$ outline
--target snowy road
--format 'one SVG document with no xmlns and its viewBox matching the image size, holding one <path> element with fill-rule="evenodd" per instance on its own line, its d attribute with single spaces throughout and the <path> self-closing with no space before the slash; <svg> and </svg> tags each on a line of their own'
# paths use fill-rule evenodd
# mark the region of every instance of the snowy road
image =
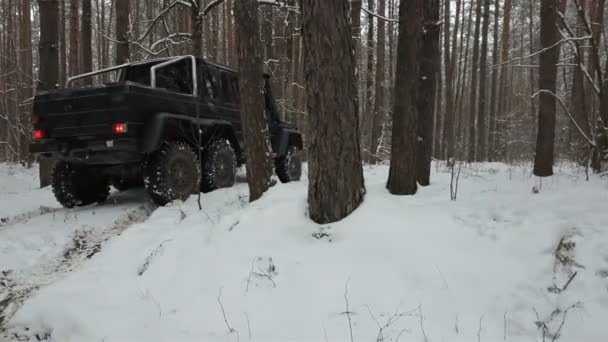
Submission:
<svg viewBox="0 0 608 342">
<path fill-rule="evenodd" d="M 30 177 L 21 170 L 19 174 L 11 174 L 12 168 L 2 165 L 0 172 L 0 189 L 4 191 L 0 201 L 0 332 L 4 324 L 34 291 L 51 283 L 77 267 L 84 260 L 90 258 L 101 250 L 104 243 L 119 234 L 133 224 L 144 221 L 154 209 L 152 205 L 145 204 L 143 190 L 134 190 L 122 193 L 113 193 L 105 205 L 92 205 L 87 207 L 72 209 L 61 208 L 48 188 L 40 190 L 36 188 L 35 170 L 27 170 L 32 172 Z"/>
</svg>

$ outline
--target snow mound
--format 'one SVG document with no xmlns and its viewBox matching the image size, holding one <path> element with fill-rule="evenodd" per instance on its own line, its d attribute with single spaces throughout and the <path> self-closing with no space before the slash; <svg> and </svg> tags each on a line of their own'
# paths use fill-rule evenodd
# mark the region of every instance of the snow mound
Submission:
<svg viewBox="0 0 608 342">
<path fill-rule="evenodd" d="M 339 224 L 316 225 L 306 217 L 306 182 L 274 186 L 261 200 L 248 205 L 246 184 L 202 195 L 203 211 L 199 211 L 195 198 L 155 210 L 146 221 L 134 225 L 110 241 L 78 269 L 41 290 L 20 309 L 7 326 L 13 336 L 39 336 L 54 341 L 351 341 L 351 333 L 355 341 L 530 341 L 557 338 L 564 341 L 602 341 L 608 334 L 608 248 L 607 212 L 608 184 L 598 176 L 585 183 L 583 173 L 564 167 L 541 185 L 529 173 L 529 167 L 510 167 L 500 164 L 483 164 L 464 168 L 457 202 L 450 201 L 450 172 L 436 165 L 432 184 L 412 197 L 393 197 L 386 192 L 387 167 L 366 168 L 367 197 L 360 209 Z M 533 185 L 541 189 L 539 194 L 532 194 Z"/>
</svg>

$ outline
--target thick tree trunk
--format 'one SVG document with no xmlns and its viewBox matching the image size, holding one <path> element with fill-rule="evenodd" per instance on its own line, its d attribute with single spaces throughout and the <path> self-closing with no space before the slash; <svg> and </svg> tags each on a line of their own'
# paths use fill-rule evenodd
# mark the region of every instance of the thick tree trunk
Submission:
<svg viewBox="0 0 608 342">
<path fill-rule="evenodd" d="M 419 88 L 420 92 L 417 101 L 418 112 L 417 121 L 416 167 L 417 181 L 422 186 L 430 186 L 431 163 L 432 159 L 433 141 L 434 110 L 436 101 L 437 87 L 437 80 L 441 66 L 437 63 L 440 55 L 440 51 L 439 47 L 441 30 L 438 24 L 440 21 L 440 4 L 439 0 L 425 0 L 423 9 L 424 29 L 423 40 L 419 54 L 420 73 L 419 82 Z"/>
<path fill-rule="evenodd" d="M 559 30 L 557 24 L 558 16 L 557 12 L 558 0 L 541 0 L 541 48 L 543 51 L 540 55 L 540 74 L 539 89 L 541 90 L 539 112 L 538 131 L 534 169 L 534 175 L 541 177 L 553 176 L 555 134 L 556 124 L 556 102 L 554 95 L 556 91 L 557 71 L 557 64 L 559 57 L 559 48 L 550 48 L 558 42 L 559 38 Z"/>
<path fill-rule="evenodd" d="M 115 0 L 116 22 L 116 39 L 119 43 L 116 44 L 116 64 L 122 64 L 128 62 L 130 57 L 129 46 L 129 31 L 130 21 L 129 17 L 130 5 L 130 0 Z"/>
<path fill-rule="evenodd" d="M 341 220 L 357 209 L 363 200 L 365 191 L 360 148 L 358 120 L 358 107 L 356 94 L 355 61 L 353 49 L 352 31 L 348 21 L 348 4 L 344 1 L 308 0 L 302 2 L 303 20 L 303 44 L 308 116 L 310 129 L 309 140 L 309 186 L 308 201 L 310 218 L 317 223 L 328 223 Z"/>
<path fill-rule="evenodd" d="M 239 71 L 239 83 L 241 103 L 241 117 L 246 150 L 247 177 L 250 194 L 249 200 L 254 201 L 260 198 L 269 188 L 272 175 L 272 170 L 268 125 L 265 113 L 264 97 L 260 95 L 264 92 L 262 49 L 257 11 L 258 5 L 256 0 L 240 0 L 235 3 L 234 13 L 235 17 Z"/>
<path fill-rule="evenodd" d="M 482 0 L 476 0 L 476 13 L 474 37 L 473 56 L 472 69 L 471 71 L 472 75 L 470 99 L 469 122 L 468 156 L 468 161 L 471 162 L 475 161 L 476 157 L 476 121 L 478 105 L 478 88 L 479 74 L 480 40 L 482 9 Z"/>
<path fill-rule="evenodd" d="M 60 87 L 64 87 L 66 82 L 68 70 L 67 69 L 67 53 L 66 32 L 65 17 L 66 19 L 65 0 L 59 0 L 59 18 L 61 18 L 59 24 L 59 69 L 59 83 Z"/>
<path fill-rule="evenodd" d="M 192 36 L 192 54 L 197 57 L 203 57 L 203 19 L 198 8 L 192 8 L 190 14 L 191 12 L 191 20 L 192 30 L 191 28 Z M 198 2 L 199 9 L 203 4 L 201 0 L 194 0 Z M 232 7 L 229 7 L 229 12 L 232 13 Z M 232 19 L 232 15 L 230 15 L 230 22 Z"/>
<path fill-rule="evenodd" d="M 401 195 L 412 195 L 417 192 L 416 171 L 416 147 L 418 110 L 417 106 L 420 69 L 418 62 L 423 27 L 423 8 L 424 0 L 400 0 L 399 18 L 401 23 L 399 31 L 394 101 L 391 162 L 387 187 L 392 194 Z"/>
<path fill-rule="evenodd" d="M 91 0 L 82 0 L 82 10 L 81 33 L 81 72 L 89 72 L 93 70 L 92 43 L 92 23 Z M 91 84 L 93 79 L 88 78 L 84 80 L 85 84 Z"/>
<path fill-rule="evenodd" d="M 226 60 L 228 65 L 235 65 L 234 58 L 234 38 L 232 16 L 232 12 L 233 4 L 232 0 L 226 0 L 225 9 L 226 16 L 225 17 L 226 44 L 227 48 L 227 56 Z"/>
<path fill-rule="evenodd" d="M 487 146 L 486 142 L 487 126 L 487 90 L 486 88 L 487 84 L 488 68 L 487 64 L 488 56 L 488 43 L 490 7 L 490 0 L 484 0 L 484 8 L 483 21 L 482 38 L 480 62 L 480 81 L 479 102 L 477 126 L 477 140 L 476 161 L 487 161 Z"/>
<path fill-rule="evenodd" d="M 59 13 L 58 0 L 38 0 L 39 5 L 40 25 L 40 37 L 39 50 L 40 60 L 37 91 L 47 91 L 55 88 L 59 80 L 58 68 L 59 62 L 58 35 Z M 48 186 L 51 182 L 51 173 L 53 165 L 53 161 L 43 158 L 40 162 L 40 187 Z"/>
<path fill-rule="evenodd" d="M 374 163 L 378 163 L 380 159 L 379 153 L 380 139 L 382 135 L 386 114 L 385 105 L 385 92 L 386 83 L 385 57 L 386 59 L 385 47 L 386 23 L 382 20 L 378 20 L 377 31 L 377 56 L 375 90 L 375 102 L 371 128 L 372 127 L 370 149 L 371 161 Z M 379 0 L 378 9 L 378 13 L 384 17 L 386 13 L 386 0 Z"/>
<path fill-rule="evenodd" d="M 69 7 L 70 10 L 69 15 L 69 39 L 68 62 L 68 77 L 74 76 L 79 73 L 79 57 L 80 53 L 79 42 L 79 34 L 80 30 L 79 23 L 79 4 L 80 0 L 70 0 Z"/>
</svg>

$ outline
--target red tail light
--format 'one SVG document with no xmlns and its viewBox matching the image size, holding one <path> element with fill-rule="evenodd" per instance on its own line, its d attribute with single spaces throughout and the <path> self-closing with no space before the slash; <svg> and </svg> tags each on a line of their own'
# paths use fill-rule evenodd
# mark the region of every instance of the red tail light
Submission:
<svg viewBox="0 0 608 342">
<path fill-rule="evenodd" d="M 117 123 L 119 124 L 114 124 L 113 128 L 113 132 L 116 134 L 124 134 L 128 132 L 128 127 L 126 123 Z"/>
<path fill-rule="evenodd" d="M 40 140 L 45 138 L 45 134 L 44 131 L 40 130 L 35 130 L 34 133 L 34 137 L 36 140 Z"/>
</svg>

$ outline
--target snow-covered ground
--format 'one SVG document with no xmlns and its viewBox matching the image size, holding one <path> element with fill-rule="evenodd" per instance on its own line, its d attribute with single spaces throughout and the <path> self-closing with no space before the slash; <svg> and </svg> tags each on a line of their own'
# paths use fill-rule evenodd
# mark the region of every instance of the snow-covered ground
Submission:
<svg viewBox="0 0 608 342">
<path fill-rule="evenodd" d="M 385 190 L 387 167 L 366 168 L 367 197 L 361 208 L 342 222 L 319 226 L 306 218 L 306 182 L 276 186 L 259 201 L 248 205 L 246 183 L 201 196 L 204 210 L 199 212 L 195 198 L 152 211 L 144 202 L 142 192 L 114 194 L 110 204 L 70 210 L 58 209 L 48 190 L 35 190 L 35 172 L 0 166 L 0 214 L 11 218 L 0 226 L 0 316 L 0 338 L 62 341 L 367 341 L 535 341 L 552 340 L 556 331 L 560 331 L 559 341 L 606 341 L 608 332 L 608 180 L 593 175 L 588 183 L 582 172 L 563 166 L 554 177 L 544 180 L 539 195 L 531 192 L 538 180 L 530 176 L 530 167 L 510 167 L 500 164 L 483 164 L 463 168 L 457 202 L 449 201 L 450 174 L 440 167 L 434 168 L 433 184 L 411 197 L 394 197 Z"/>
</svg>

